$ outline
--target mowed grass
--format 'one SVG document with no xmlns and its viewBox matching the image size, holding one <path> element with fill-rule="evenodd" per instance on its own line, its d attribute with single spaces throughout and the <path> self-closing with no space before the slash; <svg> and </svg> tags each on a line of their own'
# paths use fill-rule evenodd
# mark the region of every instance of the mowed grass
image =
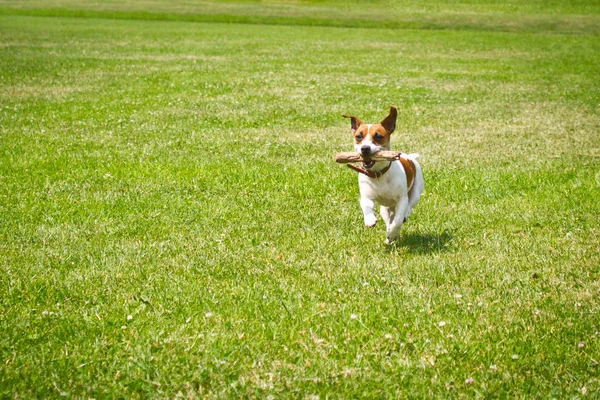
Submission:
<svg viewBox="0 0 600 400">
<path fill-rule="evenodd" d="M 0 13 L 46 16 L 64 16 L 88 18 L 102 18 L 237 23 L 378 28 L 456 29 L 571 34 L 585 35 L 600 34 L 600 4 L 599 0 L 587 1 L 547 1 L 531 0 L 518 2 L 488 0 L 450 1 L 428 0 L 371 0 L 367 1 L 351 0 L 218 0 L 214 1 L 120 0 L 87 1 L 73 0 L 0 0 Z"/>
<path fill-rule="evenodd" d="M 3 15 L 0 24 L 0 397 L 276 397 L 312 398 L 481 397 L 598 397 L 600 389 L 600 202 L 600 46 L 598 36 L 475 30 L 404 30 L 149 21 Z M 385 117 L 391 103 L 401 112 L 393 142 L 394 149 L 420 153 L 427 189 L 396 245 L 386 247 L 383 223 L 370 230 L 362 227 L 355 173 L 333 162 L 335 152 L 352 150 L 349 124 L 340 114 L 353 113 L 370 123 Z"/>
</svg>

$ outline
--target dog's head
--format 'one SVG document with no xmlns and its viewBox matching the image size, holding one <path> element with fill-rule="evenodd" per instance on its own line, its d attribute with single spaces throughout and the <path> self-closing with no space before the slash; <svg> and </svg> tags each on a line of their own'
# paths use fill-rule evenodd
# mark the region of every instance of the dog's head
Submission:
<svg viewBox="0 0 600 400">
<path fill-rule="evenodd" d="M 351 128 L 354 138 L 354 145 L 355 151 L 360 152 L 363 157 L 366 158 L 375 153 L 382 150 L 390 150 L 390 137 L 395 129 L 397 117 L 397 108 L 391 105 L 389 114 L 378 124 L 363 124 L 360 119 L 352 115 L 343 115 L 343 117 L 351 119 Z M 370 163 L 363 164 L 368 167 Z"/>
</svg>

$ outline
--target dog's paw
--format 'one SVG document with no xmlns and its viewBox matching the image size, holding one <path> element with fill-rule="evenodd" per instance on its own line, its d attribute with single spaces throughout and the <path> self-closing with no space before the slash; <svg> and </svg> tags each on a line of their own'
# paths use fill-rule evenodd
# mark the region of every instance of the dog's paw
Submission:
<svg viewBox="0 0 600 400">
<path fill-rule="evenodd" d="M 365 216 L 364 220 L 365 226 L 370 228 L 375 226 L 377 222 L 377 218 L 374 214 L 370 214 L 372 215 Z"/>
<path fill-rule="evenodd" d="M 398 236 L 387 235 L 385 242 L 386 245 L 390 245 L 394 243 L 398 238 Z"/>
</svg>

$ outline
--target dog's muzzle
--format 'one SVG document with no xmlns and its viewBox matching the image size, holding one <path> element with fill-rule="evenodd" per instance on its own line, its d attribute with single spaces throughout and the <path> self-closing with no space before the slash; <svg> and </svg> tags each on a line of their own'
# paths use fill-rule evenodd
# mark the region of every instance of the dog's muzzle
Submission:
<svg viewBox="0 0 600 400">
<path fill-rule="evenodd" d="M 363 157 L 367 157 L 371 155 L 372 154 L 371 149 L 372 148 L 368 145 L 362 145 L 360 149 L 361 154 Z"/>
<path fill-rule="evenodd" d="M 361 154 L 363 158 L 363 159 L 368 159 L 364 161 L 362 163 L 363 168 L 368 169 L 372 168 L 374 166 L 375 162 L 375 161 L 368 160 L 369 157 L 373 154 L 371 150 L 371 146 L 365 145 L 361 147 Z"/>
<path fill-rule="evenodd" d="M 375 163 L 375 161 L 363 161 L 362 163 L 362 167 L 366 169 L 369 169 L 373 167 Z"/>
</svg>

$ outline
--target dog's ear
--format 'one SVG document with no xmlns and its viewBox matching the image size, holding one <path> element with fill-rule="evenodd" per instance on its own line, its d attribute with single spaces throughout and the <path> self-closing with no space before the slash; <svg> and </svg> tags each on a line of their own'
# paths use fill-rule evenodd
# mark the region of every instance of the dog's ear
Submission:
<svg viewBox="0 0 600 400">
<path fill-rule="evenodd" d="M 350 118 L 351 120 L 351 128 L 352 132 L 355 132 L 362 123 L 361 120 L 356 117 L 352 115 L 348 115 L 344 114 L 345 115 L 341 115 L 345 118 Z"/>
<path fill-rule="evenodd" d="M 390 109 L 389 115 L 383 120 L 380 123 L 388 133 L 392 133 L 395 130 L 397 117 L 397 111 L 396 107 L 392 105 Z"/>
</svg>

